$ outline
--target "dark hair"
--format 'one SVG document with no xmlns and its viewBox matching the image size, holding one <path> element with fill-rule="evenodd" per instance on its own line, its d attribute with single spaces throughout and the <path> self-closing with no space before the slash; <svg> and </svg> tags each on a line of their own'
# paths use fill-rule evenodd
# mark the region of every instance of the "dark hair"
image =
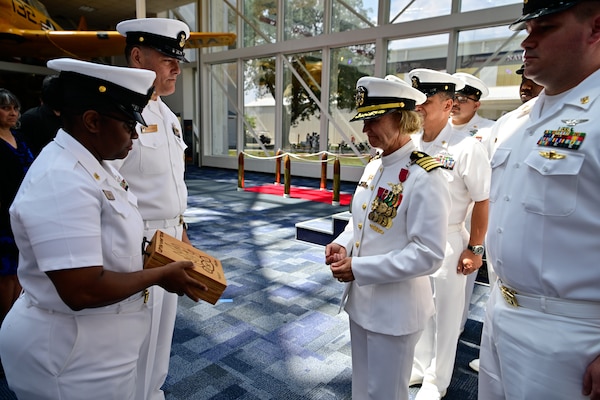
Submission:
<svg viewBox="0 0 600 400">
<path fill-rule="evenodd" d="M 580 21 L 584 21 L 591 16 L 593 16 L 600 9 L 597 1 L 593 0 L 583 0 L 573 8 L 575 17 Z"/>
<path fill-rule="evenodd" d="M 126 59 L 126 62 L 129 67 L 131 67 L 131 53 L 134 47 L 138 47 L 130 44 L 126 44 L 125 50 L 124 51 L 124 55 Z"/>
<path fill-rule="evenodd" d="M 57 103 L 57 97 L 60 93 L 57 93 L 56 85 L 52 83 L 59 75 L 48 75 L 43 79 L 41 93 L 41 98 L 42 102 L 52 109 L 54 110 L 58 110 L 58 106 L 54 103 Z"/>
<path fill-rule="evenodd" d="M 0 106 L 12 105 L 16 107 L 16 108 L 20 110 L 21 106 L 19 101 L 18 99 L 13 93 L 6 89 L 2 88 L 0 88 Z"/>
<path fill-rule="evenodd" d="M 435 94 L 440 94 L 440 97 L 445 100 L 453 100 L 455 96 L 455 93 L 453 92 L 440 90 Z"/>
</svg>

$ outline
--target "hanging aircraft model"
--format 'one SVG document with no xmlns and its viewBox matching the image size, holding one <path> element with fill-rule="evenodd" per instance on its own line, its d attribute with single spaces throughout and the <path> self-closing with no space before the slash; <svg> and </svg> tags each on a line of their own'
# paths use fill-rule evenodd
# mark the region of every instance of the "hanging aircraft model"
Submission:
<svg viewBox="0 0 600 400">
<path fill-rule="evenodd" d="M 0 0 L 0 55 L 9 58 L 19 58 L 24 57 L 38 59 L 46 59 L 60 57 L 70 57 L 87 60 L 95 58 L 123 55 L 125 46 L 125 38 L 116 31 L 63 30 L 49 15 L 44 5 L 37 0 Z M 186 43 L 186 48 L 196 48 L 212 46 L 227 46 L 234 43 L 236 35 L 231 33 L 191 32 L 190 38 Z"/>
</svg>

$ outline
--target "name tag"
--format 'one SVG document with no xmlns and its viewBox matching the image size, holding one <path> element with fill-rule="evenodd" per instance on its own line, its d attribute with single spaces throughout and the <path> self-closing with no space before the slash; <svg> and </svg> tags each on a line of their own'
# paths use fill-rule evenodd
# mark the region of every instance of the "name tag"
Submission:
<svg viewBox="0 0 600 400">
<path fill-rule="evenodd" d="M 111 201 L 115 200 L 115 196 L 114 195 L 111 191 L 107 190 L 103 190 L 103 192 L 108 200 Z"/>
<path fill-rule="evenodd" d="M 141 128 L 141 132 L 142 134 L 147 133 L 154 133 L 158 131 L 158 125 L 154 124 L 153 125 L 149 125 L 146 127 L 142 126 Z"/>
</svg>

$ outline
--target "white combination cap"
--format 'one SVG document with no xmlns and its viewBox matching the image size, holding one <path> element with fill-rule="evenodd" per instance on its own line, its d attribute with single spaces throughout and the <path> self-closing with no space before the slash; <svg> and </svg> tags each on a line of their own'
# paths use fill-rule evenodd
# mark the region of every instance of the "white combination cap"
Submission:
<svg viewBox="0 0 600 400">
<path fill-rule="evenodd" d="M 439 92 L 448 92 L 452 94 L 466 86 L 463 81 L 447 73 L 429 69 L 420 68 L 418 69 L 414 69 L 409 72 L 408 76 L 411 81 L 413 87 L 426 94 L 428 97 L 434 95 Z"/>
<path fill-rule="evenodd" d="M 465 84 L 464 88 L 456 91 L 464 94 L 468 96 L 471 95 L 476 96 L 477 100 L 487 97 L 489 93 L 489 89 L 488 88 L 483 81 L 473 75 L 467 73 L 459 72 L 451 75 L 462 80 Z"/>
<path fill-rule="evenodd" d="M 166 18 L 142 18 L 123 21 L 117 24 L 116 28 L 119 33 L 126 37 L 126 44 L 131 45 L 148 46 L 170 57 L 176 58 L 181 61 L 188 62 L 185 57 L 184 50 L 185 43 L 190 35 L 190 30 L 187 24 L 179 20 Z"/>
<path fill-rule="evenodd" d="M 60 97 L 57 101 L 57 108 L 84 111 L 88 109 L 113 108 L 124 113 L 133 119 L 145 125 L 145 121 L 141 115 L 143 109 L 147 104 L 153 92 L 153 83 L 156 77 L 155 73 L 149 70 L 105 65 L 68 58 L 49 60 L 46 66 L 60 72 L 56 85 Z"/>
<path fill-rule="evenodd" d="M 363 120 L 377 118 L 393 111 L 405 110 L 408 111 L 414 110 L 417 104 L 421 104 L 427 100 L 426 96 L 400 79 L 394 76 L 389 76 L 384 79 L 375 77 L 362 77 L 357 82 L 356 105 L 358 113 L 349 121 Z"/>
</svg>

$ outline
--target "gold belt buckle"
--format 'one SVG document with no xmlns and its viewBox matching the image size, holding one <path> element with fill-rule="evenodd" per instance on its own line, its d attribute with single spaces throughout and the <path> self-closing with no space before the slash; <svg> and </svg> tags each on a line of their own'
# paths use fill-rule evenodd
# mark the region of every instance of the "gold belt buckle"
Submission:
<svg viewBox="0 0 600 400">
<path fill-rule="evenodd" d="M 515 290 L 508 288 L 503 285 L 500 285 L 501 293 L 505 301 L 510 305 L 514 307 L 518 307 L 519 305 L 516 296 L 515 297 L 516 292 Z"/>
</svg>

